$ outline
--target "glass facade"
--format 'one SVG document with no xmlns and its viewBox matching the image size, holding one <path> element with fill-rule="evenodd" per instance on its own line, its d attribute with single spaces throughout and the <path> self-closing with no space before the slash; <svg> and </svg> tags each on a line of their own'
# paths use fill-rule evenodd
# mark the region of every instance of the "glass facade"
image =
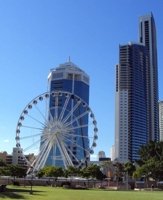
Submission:
<svg viewBox="0 0 163 200">
<path fill-rule="evenodd" d="M 49 77 L 49 89 L 51 92 L 54 91 L 66 91 L 78 96 L 80 98 L 86 103 L 89 104 L 89 79 L 88 75 L 74 64 L 72 62 L 68 62 L 64 64 L 61 64 L 58 68 L 54 69 L 51 70 Z M 78 164 L 74 156 L 79 160 L 83 160 L 86 156 L 86 152 L 89 148 L 88 133 L 88 127 L 89 126 L 85 127 L 81 125 L 88 124 L 88 114 L 87 114 L 79 120 L 77 121 L 73 119 L 78 116 L 82 114 L 82 113 L 86 112 L 84 107 L 80 105 L 77 109 L 73 111 L 69 120 L 75 121 L 73 122 L 72 126 L 81 126 L 81 128 L 76 130 L 74 134 L 79 135 L 77 136 L 81 135 L 81 137 L 71 137 L 67 140 L 66 144 L 72 155 L 69 155 L 71 158 L 74 166 Z M 51 150 L 47 160 L 46 165 L 50 165 L 59 166 L 63 167 L 63 162 L 62 158 L 61 153 L 58 147 L 54 146 Z M 73 99 L 73 101 L 69 101 L 65 111 L 63 117 L 65 117 L 70 113 L 77 102 Z M 61 109 L 58 109 L 58 115 L 60 115 L 62 111 L 62 109 L 65 103 L 65 97 L 62 96 L 58 98 L 58 105 Z M 52 109 L 55 103 L 53 97 L 50 97 L 50 99 L 49 106 L 51 111 L 51 115 L 54 116 L 54 110 Z M 52 159 L 57 157 L 61 159 Z"/>
<path fill-rule="evenodd" d="M 116 84 L 117 82 L 116 89 L 116 104 L 119 108 L 116 113 L 116 158 L 121 162 L 126 162 L 129 160 L 133 161 L 139 159 L 138 152 L 140 146 L 147 143 L 147 104 L 146 81 L 146 71 L 148 64 L 147 62 L 148 58 L 146 48 L 145 46 L 137 44 L 129 43 L 129 44 L 120 46 L 120 60 L 116 70 L 117 76 L 116 74 L 117 79 Z"/>
<path fill-rule="evenodd" d="M 158 102 L 158 76 L 157 57 L 157 46 L 155 21 L 151 12 L 149 15 L 147 15 L 140 17 L 139 22 L 139 41 L 146 46 L 149 56 L 149 65 L 147 71 L 147 79 L 146 77 L 147 82 L 147 86 L 148 100 L 147 98 L 148 106 L 148 111 L 147 109 L 148 115 L 148 141 L 152 140 L 153 141 L 158 141 L 159 139 L 159 121 Z"/>
<path fill-rule="evenodd" d="M 126 45 L 121 45 L 119 53 L 119 65 L 116 66 L 116 107 L 115 114 L 116 118 L 115 129 L 115 158 L 122 162 L 126 162 L 129 160 L 133 161 L 139 159 L 138 151 L 141 145 L 149 142 L 150 140 L 155 141 L 159 140 L 158 99 L 158 83 L 157 60 L 157 53 L 156 30 L 154 18 L 151 12 L 149 15 L 141 16 L 139 20 L 139 43 L 130 43 Z"/>
<path fill-rule="evenodd" d="M 160 141 L 163 141 L 163 101 L 160 101 L 159 104 L 159 131 L 160 137 Z"/>
</svg>

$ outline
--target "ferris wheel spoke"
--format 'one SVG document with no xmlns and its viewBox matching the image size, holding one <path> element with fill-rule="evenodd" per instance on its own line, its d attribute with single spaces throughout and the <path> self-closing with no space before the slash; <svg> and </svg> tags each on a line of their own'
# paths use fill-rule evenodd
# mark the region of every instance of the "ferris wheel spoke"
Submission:
<svg viewBox="0 0 163 200">
<path fill-rule="evenodd" d="M 62 110 L 59 117 L 59 121 L 61 121 L 62 120 L 66 110 L 68 104 L 70 99 L 70 94 L 66 99 L 63 106 Z"/>
<path fill-rule="evenodd" d="M 88 128 L 89 126 L 89 124 L 82 124 L 84 125 L 71 126 L 73 127 L 69 126 L 64 126 L 64 130 L 62 130 L 62 133 L 67 135 L 68 133 L 68 135 L 73 133 L 73 131 L 74 133 L 76 129 L 82 130 L 84 128 Z M 77 134 L 75 133 L 75 135 L 79 135 Z"/>
<path fill-rule="evenodd" d="M 42 150 L 42 152 L 39 159 L 38 164 L 35 164 L 38 166 L 35 168 L 39 169 L 42 168 L 45 164 L 47 160 L 49 154 L 52 148 L 52 145 L 51 145 L 49 140 L 49 144 L 46 145 L 46 149 L 45 147 L 43 152 Z"/>
<path fill-rule="evenodd" d="M 82 146 L 77 144 L 76 142 L 75 145 L 77 147 L 78 147 L 83 150 L 87 152 L 90 152 L 88 150 L 82 147 Z M 72 144 L 74 144 L 74 142 L 68 138 L 64 137 L 66 140 Z"/>
<path fill-rule="evenodd" d="M 45 153 L 46 149 L 47 148 L 50 141 L 51 140 L 47 140 L 40 142 L 42 143 L 40 147 L 40 151 L 36 159 L 36 161 L 35 165 L 37 165 L 38 166 L 41 160 Z"/>
<path fill-rule="evenodd" d="M 50 144 L 54 144 L 52 143 L 56 141 L 48 134 L 43 135 L 45 134 L 43 134 L 41 138 L 41 148 L 45 147 L 45 149 L 48 143 Z"/>
<path fill-rule="evenodd" d="M 32 129 L 41 130 L 41 131 L 45 129 L 41 128 L 35 127 L 24 125 L 22 125 L 22 127 Z"/>
<path fill-rule="evenodd" d="M 72 116 L 75 111 L 79 106 L 81 103 L 79 100 L 73 108 L 72 106 L 72 109 L 70 111 L 67 115 L 66 117 L 65 115 L 65 119 L 64 117 L 62 121 L 64 123 L 66 123 L 67 120 L 71 117 L 72 117 Z"/>
<path fill-rule="evenodd" d="M 24 147 L 24 152 L 28 151 L 28 150 L 37 145 L 40 141 L 40 139 L 38 140 L 37 141 L 33 143 L 29 146 L 25 148 Z"/>
<path fill-rule="evenodd" d="M 39 133 L 37 134 L 27 136 L 21 137 L 20 138 L 21 140 L 31 138 L 33 138 L 41 135 L 43 133 Z"/>
<path fill-rule="evenodd" d="M 67 137 L 65 138 L 73 136 L 71 137 L 75 138 L 82 138 L 89 139 L 87 140 L 93 139 L 93 135 L 91 138 L 91 136 L 87 137 L 89 136 L 86 136 L 79 134 L 72 133 L 67 136 L 67 134 L 64 135 L 64 137 Z"/>
<path fill-rule="evenodd" d="M 86 111 L 76 117 L 72 120 L 67 123 L 65 123 L 65 127 L 72 125 L 75 121 L 77 121 L 89 113 L 89 111 Z"/>
<path fill-rule="evenodd" d="M 62 157 L 63 158 L 63 162 L 66 169 L 68 165 L 69 166 L 73 166 L 72 160 L 71 159 L 68 153 L 64 143 L 63 142 L 62 137 L 60 137 L 56 136 L 56 141 Z"/>
<path fill-rule="evenodd" d="M 78 162 L 81 162 L 79 160 L 73 153 L 69 148 L 68 151 L 74 159 Z"/>
<path fill-rule="evenodd" d="M 88 124 L 85 124 L 81 125 L 75 126 L 71 128 L 67 128 L 67 131 L 71 131 L 76 129 L 80 129 L 88 127 Z M 68 127 L 67 125 L 66 127 Z"/>
<path fill-rule="evenodd" d="M 37 122 L 42 125 L 45 126 L 46 126 L 46 123 L 44 123 L 41 121 L 28 114 L 28 117 L 32 119 L 36 122 Z"/>
<path fill-rule="evenodd" d="M 77 134 L 72 131 L 66 131 L 61 134 L 65 137 L 74 137 L 74 138 L 79 136 L 77 135 L 79 134 Z"/>
<path fill-rule="evenodd" d="M 30 149 L 38 144 L 40 145 L 40 141 L 43 142 L 45 140 L 47 139 L 45 139 L 41 141 L 40 137 L 38 140 L 34 142 L 29 146 L 25 148 L 24 147 L 24 152 L 30 150 Z"/>
<path fill-rule="evenodd" d="M 42 134 L 41 137 L 41 143 L 42 143 L 46 141 L 50 141 L 51 139 L 50 135 L 48 134 Z"/>
<path fill-rule="evenodd" d="M 34 104 L 36 109 L 42 117 L 47 124 L 48 122 L 46 118 L 45 114 L 42 113 L 42 112 L 36 104 Z"/>
<path fill-rule="evenodd" d="M 48 115 L 50 123 L 51 122 L 55 121 L 54 120 L 54 117 L 53 117 L 51 112 L 49 108 Z"/>
<path fill-rule="evenodd" d="M 48 123 L 47 124 L 55 122 L 57 119 L 55 115 L 55 112 L 59 112 L 55 110 L 59 108 L 53 107 L 49 109 L 48 112 Z M 53 116 L 53 114 L 54 114 L 54 115 Z"/>
</svg>

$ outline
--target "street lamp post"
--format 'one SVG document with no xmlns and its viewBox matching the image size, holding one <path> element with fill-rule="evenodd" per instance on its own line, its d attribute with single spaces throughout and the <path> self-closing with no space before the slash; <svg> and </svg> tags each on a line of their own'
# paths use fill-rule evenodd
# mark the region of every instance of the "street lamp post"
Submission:
<svg viewBox="0 0 163 200">
<path fill-rule="evenodd" d="M 31 186 L 30 189 L 30 193 L 32 196 L 33 192 L 33 174 L 31 175 L 30 186 Z"/>
</svg>

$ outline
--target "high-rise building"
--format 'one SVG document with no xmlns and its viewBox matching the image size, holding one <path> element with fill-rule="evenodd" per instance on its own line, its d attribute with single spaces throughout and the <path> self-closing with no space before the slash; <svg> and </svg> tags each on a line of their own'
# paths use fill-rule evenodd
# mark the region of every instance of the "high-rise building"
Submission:
<svg viewBox="0 0 163 200">
<path fill-rule="evenodd" d="M 159 129 L 160 141 L 163 141 L 163 101 L 160 101 L 159 104 Z"/>
<path fill-rule="evenodd" d="M 70 61 L 63 64 L 60 64 L 58 68 L 52 69 L 48 77 L 49 83 L 49 90 L 50 92 L 55 91 L 66 91 L 78 96 L 80 98 L 89 105 L 89 76 L 82 70 L 77 66 Z M 79 122 L 81 127 L 76 134 L 80 135 L 81 133 L 81 137 L 78 137 L 78 141 L 70 142 L 67 139 L 67 145 L 73 155 L 68 155 L 72 157 L 72 161 L 74 165 L 77 165 L 76 160 L 81 160 L 85 158 L 86 156 L 86 151 L 87 151 L 89 147 L 88 134 L 88 126 L 84 127 L 85 124 L 88 124 L 88 114 L 86 114 Z M 59 149 L 54 147 L 51 150 L 47 160 L 46 165 L 64 166 L 63 165 L 63 161 L 61 157 L 61 160 L 54 159 L 52 159 L 57 157 L 59 158 L 61 153 Z M 77 116 L 83 112 L 83 108 L 84 107 L 80 106 L 71 114 Z M 71 101 L 70 101 L 67 106 L 66 112 L 71 112 L 67 110 L 72 110 L 71 107 L 73 106 Z M 50 97 L 50 101 L 49 106 L 51 109 L 54 105 L 53 97 Z M 62 107 L 64 106 L 63 100 L 62 98 L 64 97 L 59 97 L 59 106 Z M 51 115 L 53 116 L 54 114 L 51 110 Z M 75 155 L 76 161 L 72 156 Z"/>
<path fill-rule="evenodd" d="M 119 61 L 119 65 L 116 66 L 116 104 L 115 135 L 115 158 L 121 162 L 126 162 L 129 160 L 133 161 L 139 159 L 138 151 L 141 145 L 148 143 L 150 140 L 154 141 L 158 141 L 159 137 L 158 120 L 158 86 L 157 63 L 156 31 L 154 19 L 152 14 L 140 17 L 139 22 L 139 43 L 123 45 L 120 46 Z"/>
<path fill-rule="evenodd" d="M 130 43 L 125 45 L 121 45 L 119 48 L 120 52 L 119 63 L 116 68 L 116 111 L 115 115 L 116 119 L 115 130 L 115 157 L 118 161 L 122 162 L 126 162 L 129 160 L 133 161 L 138 159 L 138 151 L 141 145 L 146 144 L 147 140 L 147 117 L 146 112 L 147 114 L 147 110 L 146 81 L 145 76 L 148 63 L 147 55 L 145 45 Z"/>
<path fill-rule="evenodd" d="M 114 161 L 115 159 L 115 145 L 111 145 L 113 146 L 110 148 L 110 151 L 111 161 Z"/>
<path fill-rule="evenodd" d="M 99 151 L 98 154 L 98 160 L 101 158 L 106 158 L 105 152 L 103 151 Z"/>
<path fill-rule="evenodd" d="M 139 42 L 145 45 L 147 49 L 149 56 L 149 66 L 147 70 L 146 78 L 147 84 L 147 97 L 148 107 L 147 111 L 148 115 L 148 140 L 157 141 L 159 140 L 159 136 L 158 113 L 158 77 L 157 58 L 157 50 L 156 31 L 155 22 L 152 13 L 148 14 L 150 15 L 147 15 L 140 17 L 139 22 Z"/>
</svg>

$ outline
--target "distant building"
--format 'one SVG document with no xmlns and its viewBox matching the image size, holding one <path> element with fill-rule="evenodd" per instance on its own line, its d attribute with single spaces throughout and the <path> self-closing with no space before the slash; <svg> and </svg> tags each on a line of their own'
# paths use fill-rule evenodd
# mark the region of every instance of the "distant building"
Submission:
<svg viewBox="0 0 163 200">
<path fill-rule="evenodd" d="M 0 159 L 4 161 L 6 161 L 7 152 L 5 150 L 4 152 L 0 152 Z"/>
<path fill-rule="evenodd" d="M 13 148 L 12 159 L 12 164 L 18 165 L 26 167 L 29 167 L 28 165 L 29 165 L 30 162 L 31 164 L 35 158 L 35 155 L 33 153 L 26 155 L 23 155 L 23 149 L 21 148 L 15 147 Z M 25 156 L 25 158 L 23 157 Z M 28 160 L 29 162 L 28 164 Z"/>
<path fill-rule="evenodd" d="M 114 161 L 115 159 L 115 145 L 112 145 L 111 150 L 110 148 L 111 161 Z"/>
<path fill-rule="evenodd" d="M 12 164 L 12 155 L 9 155 L 5 150 L 4 152 L 0 152 L 0 159 L 1 159 L 7 164 Z"/>
<path fill-rule="evenodd" d="M 99 161 L 102 162 L 107 161 L 111 161 L 111 158 L 107 157 L 103 157 L 99 158 Z"/>
<path fill-rule="evenodd" d="M 2 152 L 0 152 L 0 159 L 1 159 L 8 165 L 12 164 L 14 165 L 18 165 L 24 167 L 28 167 L 28 163 L 26 162 L 30 161 L 30 163 L 33 159 L 34 161 L 34 154 L 25 155 L 26 160 L 25 158 L 24 160 L 24 155 L 22 153 L 22 149 L 20 148 L 15 147 L 13 148 L 13 152 L 12 154 L 8 154 L 6 151 Z"/>
<path fill-rule="evenodd" d="M 103 158 L 107 157 L 106 156 L 104 151 L 99 151 L 98 154 L 98 159 Z"/>
<path fill-rule="evenodd" d="M 163 101 L 160 101 L 159 104 L 159 131 L 160 137 L 160 141 L 163 141 Z"/>
<path fill-rule="evenodd" d="M 27 165 L 26 161 L 24 161 L 24 156 L 22 156 L 23 154 L 22 155 L 23 149 L 16 147 L 14 147 L 13 150 L 12 159 L 12 163 L 16 165 Z"/>
<path fill-rule="evenodd" d="M 112 160 L 108 157 L 107 158 L 104 151 L 99 151 L 98 156 L 98 157 L 99 162 L 110 161 Z"/>
</svg>

